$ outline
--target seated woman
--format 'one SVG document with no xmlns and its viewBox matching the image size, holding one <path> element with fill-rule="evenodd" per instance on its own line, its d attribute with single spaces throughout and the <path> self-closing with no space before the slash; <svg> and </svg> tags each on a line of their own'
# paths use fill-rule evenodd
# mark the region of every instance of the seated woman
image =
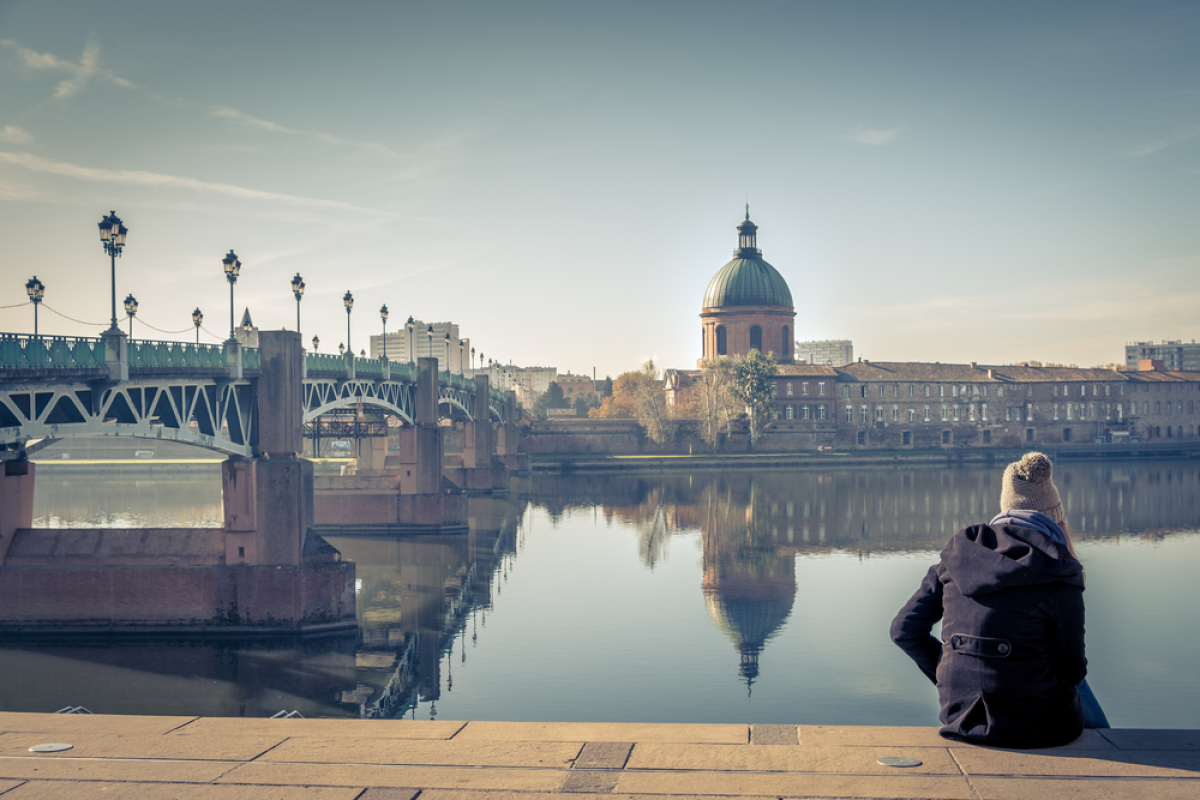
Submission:
<svg viewBox="0 0 1200 800">
<path fill-rule="evenodd" d="M 1048 457 L 1032 451 L 1005 469 L 1000 499 L 1001 513 L 989 523 L 971 526 L 955 533 L 910 600 L 892 621 L 891 639 L 907 653 L 938 688 L 942 736 L 1003 747 L 1033 748 L 1063 745 L 1077 738 L 1085 727 L 1108 727 L 1102 711 L 1087 687 L 1084 647 L 1084 571 L 1073 551 Z M 941 619 L 942 642 L 931 636 L 932 626 Z"/>
</svg>

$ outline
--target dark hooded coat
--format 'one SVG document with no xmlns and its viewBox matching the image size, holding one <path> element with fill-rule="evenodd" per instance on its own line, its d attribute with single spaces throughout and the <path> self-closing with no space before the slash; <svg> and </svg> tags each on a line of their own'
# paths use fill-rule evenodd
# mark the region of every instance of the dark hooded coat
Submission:
<svg viewBox="0 0 1200 800">
<path fill-rule="evenodd" d="M 1083 568 L 1064 546 L 1036 529 L 1007 525 L 975 525 L 955 533 L 912 597 L 893 620 L 890 636 L 939 688 L 941 735 L 1004 747 L 1023 748 L 1058 746 L 1076 739 L 1083 730 L 1083 714 L 1076 686 L 1085 678 Z M 932 625 L 942 619 L 942 642 L 931 636 Z"/>
</svg>

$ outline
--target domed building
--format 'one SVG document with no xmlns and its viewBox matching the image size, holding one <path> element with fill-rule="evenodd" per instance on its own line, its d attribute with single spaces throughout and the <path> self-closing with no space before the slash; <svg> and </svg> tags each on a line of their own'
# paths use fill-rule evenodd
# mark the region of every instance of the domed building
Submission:
<svg viewBox="0 0 1200 800">
<path fill-rule="evenodd" d="M 782 275 L 764 259 L 756 244 L 757 226 L 750 220 L 747 203 L 745 220 L 738 225 L 738 248 L 734 252 L 734 258 L 721 268 L 708 284 L 701 309 L 703 359 L 719 356 L 745 356 L 752 349 L 773 354 L 779 364 L 792 363 L 795 313 L 790 290 Z"/>
</svg>

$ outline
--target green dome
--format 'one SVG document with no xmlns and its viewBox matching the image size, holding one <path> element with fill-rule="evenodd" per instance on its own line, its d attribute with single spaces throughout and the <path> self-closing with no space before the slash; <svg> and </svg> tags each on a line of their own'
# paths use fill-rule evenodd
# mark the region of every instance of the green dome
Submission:
<svg viewBox="0 0 1200 800">
<path fill-rule="evenodd" d="M 714 308 L 734 306 L 774 306 L 793 307 L 793 301 L 787 283 L 777 270 L 762 258 L 744 258 L 738 257 L 727 263 L 711 280 L 705 293 L 703 308 Z"/>
</svg>

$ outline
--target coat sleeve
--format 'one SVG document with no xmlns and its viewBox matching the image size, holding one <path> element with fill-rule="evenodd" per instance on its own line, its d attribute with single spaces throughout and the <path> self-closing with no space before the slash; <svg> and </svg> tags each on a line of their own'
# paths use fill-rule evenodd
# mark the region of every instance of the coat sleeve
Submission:
<svg viewBox="0 0 1200 800">
<path fill-rule="evenodd" d="M 1051 662 L 1054 670 L 1063 683 L 1075 686 L 1087 676 L 1084 637 L 1084 616 L 1083 591 L 1077 587 L 1065 587 L 1056 594 L 1055 602 L 1057 613 L 1051 626 L 1050 649 Z"/>
<path fill-rule="evenodd" d="M 891 639 L 913 659 L 924 674 L 936 685 L 936 672 L 942 649 L 941 642 L 931 635 L 932 626 L 943 617 L 943 587 L 938 574 L 938 564 L 930 568 L 918 589 L 896 616 L 891 625 Z"/>
</svg>

